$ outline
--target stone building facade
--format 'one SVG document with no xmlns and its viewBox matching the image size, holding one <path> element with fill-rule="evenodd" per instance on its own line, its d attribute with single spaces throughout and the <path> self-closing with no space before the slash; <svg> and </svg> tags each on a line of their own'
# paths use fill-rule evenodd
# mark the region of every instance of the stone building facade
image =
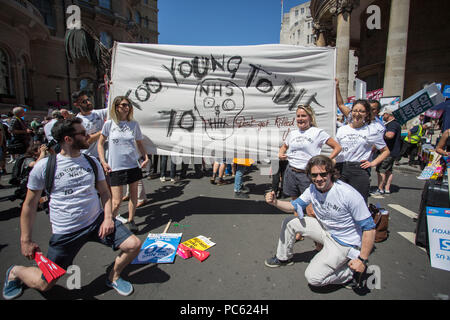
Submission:
<svg viewBox="0 0 450 320">
<path fill-rule="evenodd" d="M 291 8 L 289 12 L 283 14 L 283 18 L 281 27 L 280 38 L 280 44 L 288 44 L 306 46 L 313 46 L 315 42 L 315 34 L 313 31 L 313 21 L 312 17 L 310 13 L 310 3 L 309 1 L 299 5 Z"/>
<path fill-rule="evenodd" d="M 367 91 L 383 88 L 385 96 L 399 96 L 404 100 L 422 88 L 424 84 L 433 82 L 446 84 L 450 84 L 450 44 L 447 40 L 450 30 L 450 26 L 447 21 L 450 10 L 450 1 L 429 0 L 425 1 L 417 0 L 311 0 L 311 14 L 314 20 L 314 27 L 317 37 L 317 46 L 337 46 L 337 76 L 340 81 L 340 88 L 343 96 L 350 96 L 347 84 L 349 63 L 347 51 L 354 49 L 359 60 L 356 74 L 357 78 L 367 81 Z M 379 21 L 378 25 L 374 24 L 374 19 Z"/>
<path fill-rule="evenodd" d="M 305 46 L 315 46 L 317 42 L 317 33 L 314 27 L 314 21 L 310 9 L 311 1 L 308 1 L 297 6 L 291 8 L 289 12 L 283 14 L 283 17 L 280 34 L 280 44 L 287 44 Z M 349 52 L 348 87 L 348 96 L 355 96 L 355 77 L 358 66 L 358 58 L 355 54 L 355 49 L 350 48 Z"/>
<path fill-rule="evenodd" d="M 127 42 L 158 43 L 158 15 L 157 0 L 0 0 L 0 70 L 0 110 L 3 114 L 16 105 L 25 105 L 34 110 L 47 110 L 50 104 L 68 103 L 70 109 L 70 93 L 81 88 L 87 88 L 95 91 L 97 103 L 102 101 L 102 82 L 94 66 L 87 61 L 79 60 L 70 63 L 66 57 L 64 42 L 67 24 L 67 20 L 74 12 L 66 13 L 68 6 L 75 5 L 80 9 L 81 23 L 94 33 L 106 47 L 111 48 L 114 41 Z"/>
</svg>

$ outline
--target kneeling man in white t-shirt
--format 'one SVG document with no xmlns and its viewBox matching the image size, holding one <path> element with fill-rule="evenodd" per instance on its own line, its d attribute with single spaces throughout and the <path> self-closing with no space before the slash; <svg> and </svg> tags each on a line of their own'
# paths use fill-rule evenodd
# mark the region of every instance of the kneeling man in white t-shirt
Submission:
<svg viewBox="0 0 450 320">
<path fill-rule="evenodd" d="M 300 232 L 304 237 L 308 237 L 317 242 L 323 244 L 323 249 L 312 259 L 305 272 L 305 276 L 309 284 L 313 286 L 323 286 L 331 284 L 346 284 L 353 281 L 353 272 L 364 272 L 374 243 L 376 227 L 366 204 L 359 192 L 349 185 L 335 178 L 333 162 L 328 157 L 320 155 L 311 158 L 306 167 L 306 171 L 313 184 L 297 199 L 293 201 L 278 201 L 273 192 L 266 194 L 266 202 L 285 212 L 292 213 L 297 212 L 298 216 L 287 217 L 283 222 L 276 255 L 266 260 L 265 265 L 269 267 L 292 265 L 293 249 L 296 233 Z M 303 214 L 304 210 L 311 203 L 317 219 Z"/>
<path fill-rule="evenodd" d="M 52 236 L 49 242 L 49 247 L 46 257 L 64 269 L 70 266 L 76 255 L 86 242 L 91 241 L 98 242 L 120 251 L 112 269 L 106 276 L 106 285 L 115 289 L 120 295 L 130 295 L 133 291 L 133 285 L 120 277 L 121 272 L 139 253 L 141 241 L 134 235 L 120 222 L 112 217 L 111 196 L 101 165 L 95 158 L 82 154 L 80 150 L 89 148 L 88 136 L 80 118 L 58 121 L 52 129 L 53 138 L 61 145 L 61 151 L 56 157 L 56 168 L 54 174 L 53 186 L 50 193 L 49 216 L 52 227 Z M 48 157 L 36 163 L 30 174 L 28 184 L 28 191 L 22 209 L 20 222 L 21 228 L 21 233 L 20 237 L 22 254 L 29 259 L 34 259 L 35 253 L 41 251 L 38 244 L 32 240 L 33 223 L 35 219 L 37 206 L 42 192 L 45 188 L 45 176 L 47 169 Z M 42 291 L 46 291 L 52 288 L 57 280 L 47 281 L 38 267 L 28 267 L 13 265 L 7 270 L 3 293 L 5 299 L 13 299 L 21 295 L 23 285 Z M 96 174 L 94 164 L 97 168 Z"/>
</svg>

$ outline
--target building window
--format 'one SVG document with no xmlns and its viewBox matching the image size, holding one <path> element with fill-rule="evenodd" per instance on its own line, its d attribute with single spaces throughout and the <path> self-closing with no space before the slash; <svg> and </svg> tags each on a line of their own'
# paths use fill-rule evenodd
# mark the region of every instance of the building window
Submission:
<svg viewBox="0 0 450 320">
<path fill-rule="evenodd" d="M 102 9 L 103 8 L 111 10 L 111 0 L 99 0 L 99 5 Z"/>
<path fill-rule="evenodd" d="M 100 35 L 100 41 L 103 45 L 109 49 L 111 48 L 113 43 L 112 38 L 112 37 L 109 33 L 105 32 L 101 32 Z"/>
<path fill-rule="evenodd" d="M 14 94 L 12 84 L 11 73 L 11 69 L 10 62 L 8 54 L 4 50 L 0 49 L 0 96 L 3 95 L 10 96 Z"/>
<path fill-rule="evenodd" d="M 299 12 L 298 10 L 295 10 L 295 16 L 298 16 Z"/>
<path fill-rule="evenodd" d="M 141 16 L 139 12 L 137 11 L 136 10 L 134 18 L 136 23 L 139 25 L 141 24 Z"/>
<path fill-rule="evenodd" d="M 52 4 L 50 0 L 32 0 L 32 4 L 37 8 L 42 15 L 44 19 L 45 24 L 49 27 L 54 29 L 56 26 L 55 20 L 55 16 L 53 11 Z"/>
<path fill-rule="evenodd" d="M 310 37 L 311 36 L 307 35 L 307 44 L 311 43 L 310 42 Z"/>
<path fill-rule="evenodd" d="M 301 14 L 304 14 L 304 8 L 301 8 Z"/>
</svg>

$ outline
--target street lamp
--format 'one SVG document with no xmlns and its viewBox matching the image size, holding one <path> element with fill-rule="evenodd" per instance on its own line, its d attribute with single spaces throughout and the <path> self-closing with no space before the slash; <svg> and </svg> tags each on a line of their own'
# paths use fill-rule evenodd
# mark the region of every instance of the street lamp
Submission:
<svg viewBox="0 0 450 320">
<path fill-rule="evenodd" d="M 59 103 L 61 91 L 61 89 L 59 85 L 57 85 L 55 89 L 56 94 L 57 98 L 57 102 Z"/>
</svg>

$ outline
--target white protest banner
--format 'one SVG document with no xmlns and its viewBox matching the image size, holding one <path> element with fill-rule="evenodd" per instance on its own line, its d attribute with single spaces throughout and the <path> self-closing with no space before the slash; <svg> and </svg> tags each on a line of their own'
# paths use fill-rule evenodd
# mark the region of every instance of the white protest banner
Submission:
<svg viewBox="0 0 450 320">
<path fill-rule="evenodd" d="M 118 96 L 126 96 L 133 102 L 135 118 L 139 123 L 145 137 L 144 142 L 148 153 L 168 154 L 210 158 L 230 158 L 277 159 L 278 150 L 288 132 L 296 129 L 295 114 L 297 105 L 309 103 L 315 112 L 317 125 L 331 135 L 335 136 L 335 49 L 281 45 L 237 46 L 225 47 L 192 46 L 122 43 L 116 42 L 113 49 L 112 72 L 109 105 Z"/>
</svg>

